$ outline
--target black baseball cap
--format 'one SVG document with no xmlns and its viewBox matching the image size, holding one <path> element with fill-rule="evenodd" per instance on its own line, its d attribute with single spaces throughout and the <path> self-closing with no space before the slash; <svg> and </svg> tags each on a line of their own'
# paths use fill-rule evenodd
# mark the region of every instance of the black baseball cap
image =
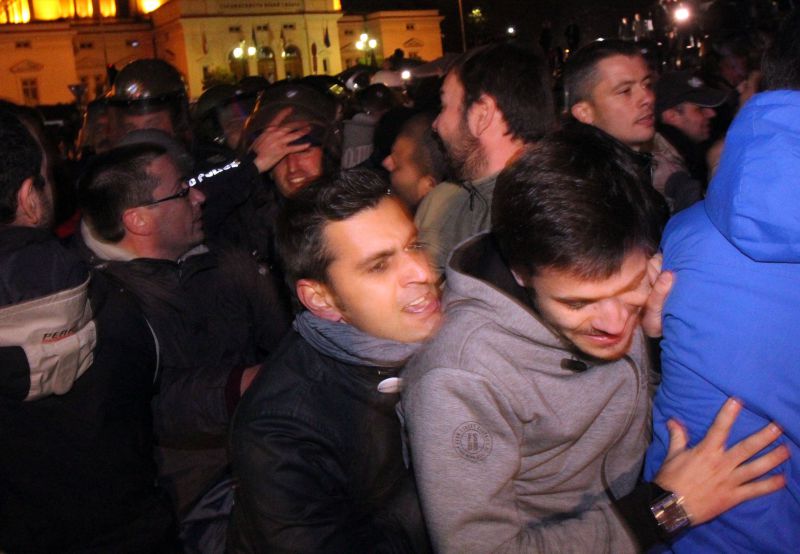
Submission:
<svg viewBox="0 0 800 554">
<path fill-rule="evenodd" d="M 656 99 L 655 104 L 656 112 L 659 116 L 664 111 L 685 102 L 693 103 L 703 107 L 714 108 L 724 103 L 727 98 L 727 93 L 707 86 L 700 77 L 689 71 L 676 71 L 663 74 L 658 81 L 655 88 Z"/>
</svg>

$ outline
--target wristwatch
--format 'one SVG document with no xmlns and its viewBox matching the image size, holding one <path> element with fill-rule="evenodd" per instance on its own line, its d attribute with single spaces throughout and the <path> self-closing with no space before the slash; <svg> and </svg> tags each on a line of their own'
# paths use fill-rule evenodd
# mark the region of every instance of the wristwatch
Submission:
<svg viewBox="0 0 800 554">
<path fill-rule="evenodd" d="M 668 540 L 672 539 L 679 534 L 682 530 L 691 525 L 690 516 L 683 505 L 684 499 L 683 497 L 674 493 L 660 488 L 654 483 L 650 483 L 657 496 L 650 504 L 650 509 L 658 525 L 659 533 L 663 539 Z"/>
</svg>

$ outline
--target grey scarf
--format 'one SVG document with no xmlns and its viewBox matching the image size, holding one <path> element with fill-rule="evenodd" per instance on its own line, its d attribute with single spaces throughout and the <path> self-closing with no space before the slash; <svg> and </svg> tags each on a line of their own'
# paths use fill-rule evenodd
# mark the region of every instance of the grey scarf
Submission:
<svg viewBox="0 0 800 554">
<path fill-rule="evenodd" d="M 316 316 L 308 311 L 304 311 L 294 319 L 293 328 L 317 351 L 343 362 L 355 365 L 364 365 L 377 367 L 396 368 L 402 367 L 421 345 L 421 343 L 405 343 L 373 337 L 346 323 L 326 320 Z"/>
</svg>

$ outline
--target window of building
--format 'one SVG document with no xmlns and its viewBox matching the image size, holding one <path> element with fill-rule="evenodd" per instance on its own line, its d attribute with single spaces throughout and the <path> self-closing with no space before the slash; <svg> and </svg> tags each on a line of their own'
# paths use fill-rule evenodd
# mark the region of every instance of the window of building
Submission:
<svg viewBox="0 0 800 554">
<path fill-rule="evenodd" d="M 287 46 L 284 51 L 283 55 L 284 61 L 284 66 L 286 74 L 286 78 L 298 78 L 303 77 L 303 67 L 301 54 L 299 49 L 295 46 Z"/>
<path fill-rule="evenodd" d="M 87 41 L 85 42 L 80 42 L 79 45 L 79 49 L 84 50 L 93 49 L 94 47 L 93 42 Z"/>
<path fill-rule="evenodd" d="M 407 23 L 406 26 L 406 30 L 412 31 L 415 30 L 415 24 L 413 23 Z"/>
<path fill-rule="evenodd" d="M 347 36 L 354 36 L 355 32 L 351 29 L 348 29 L 344 31 L 344 35 Z"/>
<path fill-rule="evenodd" d="M 241 26 L 230 26 L 228 29 L 230 33 L 240 33 L 241 31 Z"/>
<path fill-rule="evenodd" d="M 283 29 L 288 30 L 295 30 L 296 26 L 292 23 L 287 23 L 289 24 L 283 24 Z"/>
<path fill-rule="evenodd" d="M 268 32 L 269 30 L 269 26 L 268 24 L 266 25 L 257 25 L 255 28 L 256 31 Z"/>
<path fill-rule="evenodd" d="M 26 105 L 35 105 L 39 103 L 38 82 L 36 78 L 26 78 L 21 80 L 22 90 L 24 101 Z"/>
<path fill-rule="evenodd" d="M 260 48 L 257 61 L 258 73 L 260 75 L 266 79 L 271 83 L 276 80 L 276 62 L 274 52 L 268 47 L 265 46 Z"/>
<path fill-rule="evenodd" d="M 18 49 L 30 49 L 31 47 L 31 42 L 27 40 L 23 40 L 25 41 L 16 41 L 15 44 L 15 48 Z"/>
<path fill-rule="evenodd" d="M 237 58 L 234 54 L 233 49 L 229 54 L 228 58 L 229 62 L 229 67 L 236 79 L 238 81 L 245 77 L 249 76 L 249 70 L 247 58 L 241 55 Z"/>
<path fill-rule="evenodd" d="M 26 23 L 30 20 L 30 12 L 29 5 L 27 0 L 5 0 L 4 2 L 0 2 L 0 24 L 13 23 L 11 24 Z"/>
</svg>

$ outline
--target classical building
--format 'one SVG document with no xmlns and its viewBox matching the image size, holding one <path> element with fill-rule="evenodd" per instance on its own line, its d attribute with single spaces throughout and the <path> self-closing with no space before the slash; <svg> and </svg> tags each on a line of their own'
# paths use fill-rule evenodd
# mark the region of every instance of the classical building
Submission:
<svg viewBox="0 0 800 554">
<path fill-rule="evenodd" d="M 74 102 L 69 85 L 82 84 L 88 100 L 100 95 L 107 86 L 107 67 L 120 68 L 134 59 L 156 57 L 169 61 L 183 73 L 192 98 L 202 93 L 204 78 L 214 73 L 231 73 L 237 77 L 261 75 L 271 80 L 315 74 L 337 74 L 357 61 L 365 53 L 354 48 L 359 36 L 365 32 L 377 41 L 373 54 L 377 62 L 400 47 L 408 56 L 431 60 L 442 55 L 439 24 L 442 19 L 435 10 L 403 11 L 385 11 L 362 15 L 343 15 L 340 0 L 0 0 L 0 97 L 30 105 Z"/>
</svg>

